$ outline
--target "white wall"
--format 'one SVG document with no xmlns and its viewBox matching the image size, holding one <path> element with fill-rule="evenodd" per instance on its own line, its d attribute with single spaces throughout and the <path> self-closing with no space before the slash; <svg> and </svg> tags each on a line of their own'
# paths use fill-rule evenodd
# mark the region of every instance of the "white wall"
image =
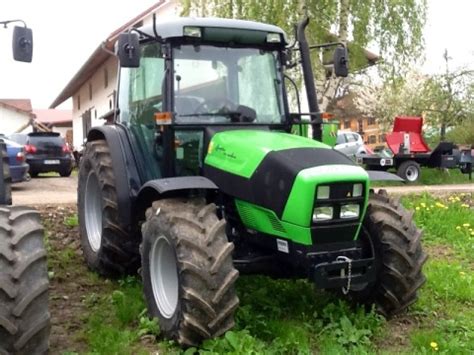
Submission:
<svg viewBox="0 0 474 355">
<path fill-rule="evenodd" d="M 103 65 L 99 67 L 93 75 L 73 96 L 73 145 L 75 149 L 81 150 L 83 142 L 83 130 L 82 115 L 89 109 L 91 109 L 92 117 L 92 127 L 105 124 L 105 121 L 97 119 L 112 109 L 114 104 L 113 99 L 113 93 L 117 88 L 118 63 L 116 57 L 110 57 Z M 180 11 L 179 2 L 176 0 L 171 0 L 160 6 L 155 12 L 159 18 L 178 16 Z M 152 13 L 143 20 L 144 24 L 152 24 Z M 106 69 L 108 73 L 108 87 L 104 86 L 104 70 Z M 89 90 L 89 85 L 92 85 L 92 99 L 90 99 Z M 80 108 L 78 105 L 78 97 L 80 97 Z"/>
<path fill-rule="evenodd" d="M 91 127 L 101 125 L 106 121 L 99 119 L 99 118 L 113 109 L 114 105 L 113 98 L 113 93 L 117 86 L 117 68 L 118 66 L 116 57 L 110 57 L 103 65 L 99 67 L 95 73 L 73 96 L 73 144 L 76 149 L 80 149 L 83 142 L 83 129 L 82 116 L 87 110 L 91 109 Z M 105 86 L 105 70 L 107 70 L 108 80 L 107 88 Z M 90 85 L 92 89 L 92 100 L 90 94 Z M 79 104 L 79 97 L 80 99 L 80 107 Z"/>
<path fill-rule="evenodd" d="M 30 118 L 29 114 L 24 112 L 20 112 L 13 109 L 10 109 L 0 105 L 0 133 L 6 134 L 10 134 L 15 132 L 21 127 L 28 123 Z M 30 125 L 28 128 L 18 133 L 27 133 L 33 131 Z"/>
<path fill-rule="evenodd" d="M 71 130 L 71 127 L 61 127 L 53 126 L 52 129 L 53 132 L 61 133 L 59 134 L 64 138 L 66 138 L 66 134 L 68 130 Z"/>
</svg>

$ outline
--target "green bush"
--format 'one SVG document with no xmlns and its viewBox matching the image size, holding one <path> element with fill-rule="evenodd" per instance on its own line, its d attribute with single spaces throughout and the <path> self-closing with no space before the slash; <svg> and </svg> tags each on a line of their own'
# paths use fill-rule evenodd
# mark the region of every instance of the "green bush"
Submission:
<svg viewBox="0 0 474 355">
<path fill-rule="evenodd" d="M 447 133 L 447 141 L 451 141 L 457 144 L 467 144 L 474 145 L 474 119 L 471 119 L 458 126 L 453 129 Z"/>
</svg>

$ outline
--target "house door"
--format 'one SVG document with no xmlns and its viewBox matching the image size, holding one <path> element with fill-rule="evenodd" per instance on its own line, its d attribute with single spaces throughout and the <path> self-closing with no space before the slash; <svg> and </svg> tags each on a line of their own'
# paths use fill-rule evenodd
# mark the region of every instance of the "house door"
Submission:
<svg viewBox="0 0 474 355">
<path fill-rule="evenodd" d="M 89 109 L 83 113 L 82 118 L 83 137 L 83 140 L 87 138 L 88 131 L 90 130 L 91 126 L 91 109 Z"/>
</svg>

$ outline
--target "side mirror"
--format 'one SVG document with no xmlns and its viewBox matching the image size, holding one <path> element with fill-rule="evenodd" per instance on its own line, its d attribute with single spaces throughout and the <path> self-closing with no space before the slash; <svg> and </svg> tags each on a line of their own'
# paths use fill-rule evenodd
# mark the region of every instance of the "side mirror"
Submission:
<svg viewBox="0 0 474 355">
<path fill-rule="evenodd" d="M 119 35 L 117 49 L 117 53 L 121 67 L 128 68 L 138 68 L 140 65 L 139 40 L 137 33 L 123 33 Z"/>
<path fill-rule="evenodd" d="M 338 77 L 347 77 L 348 75 L 348 55 L 347 48 L 342 46 L 339 46 L 335 49 L 333 58 L 334 68 L 335 75 Z"/>
<path fill-rule="evenodd" d="M 32 62 L 33 46 L 33 42 L 32 29 L 25 27 L 21 27 L 15 26 L 13 33 L 13 39 L 12 43 L 14 60 L 24 62 Z"/>
</svg>

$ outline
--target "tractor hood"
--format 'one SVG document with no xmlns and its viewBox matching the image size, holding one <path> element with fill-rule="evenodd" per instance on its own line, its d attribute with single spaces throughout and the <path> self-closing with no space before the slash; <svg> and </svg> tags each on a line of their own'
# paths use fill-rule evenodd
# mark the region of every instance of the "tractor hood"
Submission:
<svg viewBox="0 0 474 355">
<path fill-rule="evenodd" d="M 313 140 L 290 134 L 256 130 L 234 130 L 216 133 L 212 138 L 209 144 L 205 164 L 210 166 L 244 178 L 250 178 L 257 168 L 268 154 L 278 152 L 295 149 L 308 149 L 328 152 L 332 149 L 324 144 Z M 299 159 L 295 155 L 294 158 Z M 347 157 L 344 161 L 348 161 Z"/>
<path fill-rule="evenodd" d="M 319 142 L 306 138 L 290 134 L 253 130 L 235 130 L 216 133 L 210 141 L 204 167 L 204 175 L 215 183 L 221 191 L 240 200 L 248 202 L 273 211 L 278 219 L 285 219 L 284 215 L 289 216 L 287 222 L 308 225 L 313 204 L 316 185 L 323 183 L 362 182 L 367 186 L 368 176 L 366 172 L 345 155 Z M 286 207 L 291 200 L 298 211 L 294 216 Z M 297 207 L 298 201 L 304 197 L 307 211 L 303 211 Z M 308 215 L 303 220 L 295 215 Z"/>
</svg>

